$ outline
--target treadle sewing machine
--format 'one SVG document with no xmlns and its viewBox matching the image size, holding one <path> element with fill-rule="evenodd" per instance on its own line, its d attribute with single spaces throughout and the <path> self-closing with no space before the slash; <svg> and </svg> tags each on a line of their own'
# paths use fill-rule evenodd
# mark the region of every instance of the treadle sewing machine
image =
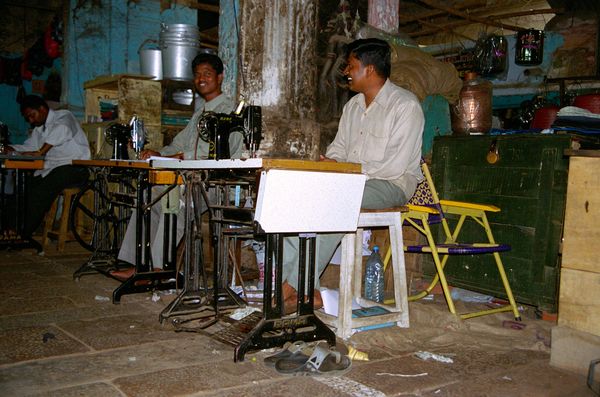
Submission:
<svg viewBox="0 0 600 397">
<path fill-rule="evenodd" d="M 42 169 L 44 164 L 43 157 L 38 157 L 22 155 L 15 153 L 0 155 L 0 248 L 34 248 L 39 252 L 43 249 L 38 242 L 32 239 L 26 239 L 20 234 L 24 225 L 24 217 L 27 211 L 26 206 L 27 180 L 30 173 L 35 170 Z"/>
<path fill-rule="evenodd" d="M 134 115 L 127 125 L 114 123 L 105 130 L 106 141 L 113 145 L 112 160 L 75 160 L 72 164 L 90 167 L 93 175 L 91 181 L 75 198 L 71 210 L 71 223 L 83 217 L 91 227 L 87 236 L 74 235 L 82 245 L 93 252 L 92 257 L 73 274 L 75 279 L 87 274 L 98 272 L 116 279 L 121 279 L 116 276 L 125 266 L 116 259 L 132 211 L 141 222 L 136 222 L 135 239 L 135 269 L 133 275 L 125 280 L 113 293 L 113 302 L 118 303 L 122 295 L 153 290 L 174 289 L 177 285 L 176 280 L 181 277 L 176 271 L 176 234 L 177 218 L 175 213 L 165 214 L 165 242 L 164 263 L 155 265 L 163 269 L 156 272 L 151 263 L 150 230 L 150 209 L 183 181 L 171 171 L 154 170 L 151 161 L 145 160 L 129 160 L 128 147 L 132 146 L 138 159 L 146 140 L 146 133 L 143 122 Z M 198 139 L 203 139 L 210 144 L 210 157 L 216 159 L 229 156 L 228 139 L 230 134 L 237 132 L 242 134 L 247 147 L 254 153 L 260 142 L 260 108 L 255 106 L 240 106 L 235 113 L 229 114 L 206 112 L 198 123 Z M 158 197 L 152 197 L 152 185 L 168 185 Z M 244 302 L 237 298 L 238 305 Z M 93 196 L 90 204 L 89 196 Z"/>
<path fill-rule="evenodd" d="M 248 350 L 260 349 L 281 346 L 287 341 L 303 340 L 310 341 L 324 339 L 334 346 L 335 334 L 315 316 L 313 303 L 316 244 L 316 232 L 347 232 L 356 230 L 365 180 L 359 164 L 251 158 L 246 160 L 229 159 L 227 138 L 237 129 L 229 126 L 242 123 L 230 122 L 229 117 L 209 114 L 200 121 L 199 126 L 203 139 L 212 143 L 208 160 L 154 160 L 151 164 L 154 169 L 172 170 L 183 176 L 186 186 L 186 255 L 184 265 L 184 287 L 181 293 L 160 315 L 161 322 L 174 316 L 172 323 L 181 330 L 186 329 L 182 322 L 200 318 L 200 329 L 208 327 L 221 319 L 220 308 L 244 303 L 227 287 L 226 267 L 222 250 L 222 225 L 228 223 L 223 211 L 234 209 L 222 201 L 211 203 L 207 198 L 207 186 L 222 184 L 229 187 L 227 179 L 244 170 L 246 176 L 260 174 L 256 203 L 251 223 L 256 234 L 265 237 L 265 279 L 262 316 L 250 316 L 221 330 L 214 336 L 222 341 L 236 346 L 234 360 L 241 361 Z M 309 298 L 298 301 L 296 315 L 283 316 L 282 276 L 283 237 L 297 234 L 300 238 L 299 277 L 299 290 L 305 290 Z M 202 195 L 211 208 L 209 212 L 215 248 L 215 255 L 211 295 L 206 277 L 201 249 L 200 216 L 198 199 Z M 244 112 L 242 133 L 246 144 L 253 155 L 260 141 L 260 113 L 255 109 L 249 108 Z"/>
<path fill-rule="evenodd" d="M 229 115 L 209 113 L 203 116 L 198 124 L 199 138 L 210 143 L 209 160 L 185 160 L 113 161 L 110 166 L 134 168 L 139 174 L 138 185 L 146 187 L 148 193 L 144 195 L 138 186 L 136 210 L 145 223 L 149 220 L 150 196 L 149 175 L 160 170 L 172 172 L 173 187 L 180 178 L 186 186 L 185 193 L 185 253 L 182 292 L 160 315 L 161 322 L 170 318 L 175 326 L 181 321 L 198 314 L 202 319 L 202 329 L 222 319 L 221 309 L 242 306 L 246 303 L 227 287 L 220 247 L 220 226 L 228 222 L 224 214 L 233 208 L 222 202 L 212 202 L 208 197 L 209 186 L 239 184 L 240 171 L 247 182 L 259 174 L 258 192 L 250 220 L 251 230 L 266 239 L 265 281 L 262 316 L 251 316 L 220 331 L 221 340 L 236 345 L 234 360 L 241 361 L 248 350 L 260 349 L 283 345 L 286 341 L 301 340 L 310 341 L 323 339 L 335 345 L 335 334 L 317 318 L 313 311 L 313 304 L 316 234 L 322 232 L 347 232 L 356 230 L 365 178 L 358 164 L 296 160 L 251 158 L 246 160 L 229 160 L 228 139 L 233 132 L 242 133 L 247 148 L 254 154 L 260 142 L 260 108 L 248 107 L 244 111 Z M 299 290 L 306 290 L 307 299 L 298 302 L 296 315 L 283 316 L 282 277 L 283 238 L 289 235 L 300 236 Z M 212 286 L 207 279 L 202 254 L 201 212 L 202 200 L 209 204 L 209 215 L 215 247 L 215 256 Z M 139 286 L 144 291 L 160 286 L 146 264 L 136 261 L 136 275 L 127 281 L 129 291 L 114 291 L 113 300 L 118 301 L 119 294 L 138 292 L 136 281 L 151 278 L 154 286 Z M 142 228 L 138 224 L 136 259 L 143 243 Z M 173 271 L 172 278 L 179 277 L 179 272 Z M 109 165 L 96 163 L 97 167 Z"/>
<path fill-rule="evenodd" d="M 366 177 L 360 173 L 361 167 L 357 164 L 295 160 L 250 158 L 246 160 L 154 160 L 151 166 L 156 169 L 167 169 L 196 176 L 206 171 L 254 170 L 261 173 L 253 221 L 255 232 L 266 237 L 265 284 L 263 294 L 263 315 L 250 317 L 219 331 L 218 340 L 236 345 L 234 361 L 242 361 L 247 350 L 262 349 L 282 345 L 287 341 L 303 340 L 308 341 L 325 339 L 333 346 L 335 342 L 335 334 L 315 316 L 313 305 L 316 233 L 325 232 L 347 232 L 356 230 L 362 194 Z M 226 288 L 218 278 L 219 269 L 214 271 L 213 288 L 214 297 L 208 297 L 208 288 L 199 289 L 198 277 L 205 272 L 200 255 L 196 254 L 196 259 L 190 263 L 191 253 L 186 258 L 184 276 L 185 282 L 184 289 L 175 301 L 161 313 L 161 321 L 171 316 L 188 315 L 194 312 L 208 311 L 210 319 L 206 321 L 206 326 L 214 324 L 220 317 L 219 309 L 223 300 L 222 289 Z M 282 279 L 283 237 L 297 234 L 300 238 L 299 279 L 299 290 L 305 290 L 309 298 L 299 301 L 297 315 L 283 316 Z M 188 193 L 201 189 L 202 179 L 185 178 L 192 183 L 188 187 Z M 191 234 L 186 242 L 186 254 L 193 243 Z M 190 220 L 193 216 L 186 216 L 186 230 L 191 230 Z M 269 276 L 274 273 L 274 282 Z"/>
</svg>

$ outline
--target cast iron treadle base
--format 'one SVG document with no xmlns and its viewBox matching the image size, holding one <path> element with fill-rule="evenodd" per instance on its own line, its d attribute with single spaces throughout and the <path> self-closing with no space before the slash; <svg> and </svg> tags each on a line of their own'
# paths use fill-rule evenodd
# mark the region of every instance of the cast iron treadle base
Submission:
<svg viewBox="0 0 600 397">
<path fill-rule="evenodd" d="M 111 256 L 99 257 L 92 257 L 73 273 L 73 279 L 78 280 L 83 276 L 87 275 L 100 273 L 108 277 L 114 278 L 120 281 L 122 281 L 110 275 L 112 271 L 120 271 L 131 268 L 134 266 L 126 262 L 118 261 L 114 256 L 110 255 Z"/>
<path fill-rule="evenodd" d="M 169 318 L 177 316 L 185 316 L 204 312 L 208 310 L 215 316 L 214 294 L 212 287 L 206 293 L 202 290 L 192 291 L 183 291 L 159 314 L 159 321 L 162 323 Z M 226 287 L 219 290 L 218 301 L 218 307 L 219 311 L 224 310 L 228 310 L 246 306 L 246 302 L 237 295 L 230 288 Z"/>
<path fill-rule="evenodd" d="M 289 341 L 303 341 L 310 342 L 320 340 L 326 340 L 331 346 L 335 345 L 336 341 L 334 332 L 318 319 L 314 313 L 292 317 L 276 318 L 268 319 L 264 316 L 249 333 L 245 335 L 236 347 L 234 353 L 234 362 L 243 361 L 245 353 L 250 350 L 259 350 L 282 346 Z"/>
<path fill-rule="evenodd" d="M 36 250 L 38 254 L 44 251 L 43 250 L 41 244 L 32 238 L 30 239 L 16 238 L 10 239 L 0 240 L 0 250 L 16 250 L 31 249 L 31 248 Z"/>
<path fill-rule="evenodd" d="M 160 323 L 164 323 L 169 318 L 175 316 L 184 316 L 203 312 L 209 309 L 214 317 L 214 310 L 208 299 L 206 294 L 200 291 L 186 291 L 184 290 L 160 313 L 159 318 Z M 173 319 L 174 324 L 177 319 Z"/>
<path fill-rule="evenodd" d="M 220 331 L 211 335 L 213 339 L 217 340 L 229 345 L 236 346 L 241 343 L 250 331 L 259 323 L 262 318 L 262 313 L 258 312 L 254 312 L 238 321 L 234 322 L 227 327 Z"/>
<path fill-rule="evenodd" d="M 176 281 L 177 273 L 174 269 L 167 271 L 156 271 L 140 273 L 135 274 L 126 280 L 118 287 L 113 292 L 113 303 L 119 303 L 122 295 L 145 292 L 155 290 L 161 290 L 176 289 Z"/>
</svg>

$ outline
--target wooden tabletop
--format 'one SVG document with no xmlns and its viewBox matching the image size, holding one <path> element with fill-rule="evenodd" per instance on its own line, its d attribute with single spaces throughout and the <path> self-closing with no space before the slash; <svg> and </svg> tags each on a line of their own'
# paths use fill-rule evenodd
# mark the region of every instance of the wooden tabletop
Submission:
<svg viewBox="0 0 600 397">
<path fill-rule="evenodd" d="M 5 160 L 2 165 L 2 168 L 11 169 L 27 169 L 36 170 L 44 168 L 44 160 L 21 161 L 23 160 Z"/>
<path fill-rule="evenodd" d="M 171 183 L 174 179 L 174 171 L 179 170 L 224 169 L 281 169 L 311 171 L 319 171 L 345 173 L 361 173 L 361 165 L 354 163 L 314 161 L 291 159 L 261 159 L 255 158 L 246 160 L 236 159 L 212 160 L 100 160 L 73 160 L 71 164 L 92 167 L 107 167 L 130 168 L 150 170 L 151 183 L 158 184 Z"/>
<path fill-rule="evenodd" d="M 148 169 L 152 168 L 150 162 L 143 160 L 73 160 L 72 163 L 74 165 L 79 165 L 93 167 L 97 166 L 102 167 L 112 167 L 127 168 Z"/>
<path fill-rule="evenodd" d="M 13 154 L 0 154 L 0 167 L 8 169 L 33 169 L 31 170 L 43 169 L 44 165 L 43 157 L 38 156 L 34 156 L 20 155 L 12 153 Z"/>
<path fill-rule="evenodd" d="M 600 150 L 580 150 L 566 149 L 563 153 L 567 156 L 591 157 L 600 157 Z"/>
<path fill-rule="evenodd" d="M 361 173 L 361 165 L 355 163 L 331 162 L 291 159 L 251 158 L 253 159 L 194 160 L 153 160 L 151 163 L 153 168 L 171 169 L 172 170 L 181 169 L 185 170 L 206 169 L 283 169 L 314 171 L 326 171 L 346 173 Z"/>
</svg>

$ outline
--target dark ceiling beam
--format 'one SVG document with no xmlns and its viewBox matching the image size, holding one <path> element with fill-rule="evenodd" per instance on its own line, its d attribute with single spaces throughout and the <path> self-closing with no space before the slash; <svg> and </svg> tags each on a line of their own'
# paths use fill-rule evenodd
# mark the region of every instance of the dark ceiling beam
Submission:
<svg viewBox="0 0 600 397">
<path fill-rule="evenodd" d="M 410 15 L 400 13 L 399 16 L 402 24 L 406 24 L 417 21 L 425 19 L 437 17 L 446 15 L 445 11 L 439 10 L 429 10 L 424 12 L 420 12 L 417 14 L 414 13 Z M 486 5 L 486 1 L 482 2 L 478 1 L 471 4 L 467 3 L 463 3 L 455 5 L 456 9 L 460 10 L 473 7 L 481 7 Z"/>
<path fill-rule="evenodd" d="M 453 9 L 460 10 L 467 9 L 468 15 L 476 17 L 483 17 L 495 12 L 499 12 L 506 9 L 510 6 L 514 6 L 515 2 L 514 1 L 509 3 L 504 2 L 500 5 L 489 5 L 485 4 L 481 7 L 481 3 L 476 3 L 472 5 L 467 3 L 455 4 Z M 430 19 L 429 14 L 435 14 L 435 16 L 446 16 L 449 14 L 442 10 L 435 9 L 416 15 L 420 18 L 417 19 Z M 401 25 L 405 24 L 403 19 Z M 413 19 L 409 15 L 408 18 Z"/>
<path fill-rule="evenodd" d="M 62 6 L 51 7 L 47 6 L 41 6 L 32 4 L 22 3 L 24 2 L 19 3 L 15 3 L 8 1 L 4 1 L 2 2 L 4 6 L 21 8 L 28 9 L 33 9 L 43 11 L 55 12 L 61 10 Z"/>
<path fill-rule="evenodd" d="M 522 16 L 545 14 L 560 14 L 564 12 L 564 9 L 560 8 L 551 8 L 549 9 L 533 10 L 501 14 L 490 15 L 485 18 L 492 20 L 511 18 Z M 453 28 L 470 24 L 473 22 L 466 20 L 459 20 L 442 25 L 429 23 L 430 29 L 421 30 L 417 32 L 414 32 L 407 34 L 411 37 L 417 37 L 431 35 L 444 28 Z M 424 25 L 427 25 L 423 21 L 418 21 Z"/>
<path fill-rule="evenodd" d="M 467 20 L 476 23 L 480 23 L 486 25 L 495 26 L 504 29 L 516 31 L 523 30 L 524 28 L 518 26 L 500 23 L 489 19 L 485 18 L 474 17 L 468 14 L 450 7 L 440 4 L 435 1 L 429 0 L 419 0 L 420 2 L 425 4 L 430 7 L 442 10 L 448 12 L 448 13 Z"/>
<path fill-rule="evenodd" d="M 442 26 L 426 21 L 418 21 L 422 24 L 426 26 L 434 27 L 437 29 L 432 33 L 436 33 L 438 31 L 442 30 L 454 35 L 458 36 L 470 41 L 476 41 L 476 39 L 467 36 L 461 33 L 459 33 L 450 28 L 446 25 Z"/>
<path fill-rule="evenodd" d="M 196 4 L 185 2 L 180 3 L 188 8 L 193 9 L 210 12 L 219 14 L 221 8 L 217 5 L 209 4 L 199 2 Z M 178 0 L 160 0 L 161 4 L 161 12 L 171 7 L 172 3 L 178 4 Z"/>
<path fill-rule="evenodd" d="M 216 5 L 201 3 L 200 2 L 196 4 L 189 4 L 188 7 L 192 9 L 195 9 L 219 14 L 220 10 L 220 6 Z"/>
<path fill-rule="evenodd" d="M 206 40 L 214 43 L 218 43 L 219 39 L 218 40 L 218 35 L 216 36 L 213 34 L 208 33 L 204 32 L 200 32 L 200 37 L 202 41 Z"/>
</svg>

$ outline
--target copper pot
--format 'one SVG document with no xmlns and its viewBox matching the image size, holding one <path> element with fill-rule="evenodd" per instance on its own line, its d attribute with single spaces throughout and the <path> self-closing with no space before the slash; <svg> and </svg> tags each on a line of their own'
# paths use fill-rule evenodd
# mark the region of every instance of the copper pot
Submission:
<svg viewBox="0 0 600 397">
<path fill-rule="evenodd" d="M 459 135 L 474 133 L 487 133 L 492 125 L 492 83 L 484 79 L 479 78 L 476 73 L 466 72 L 464 83 L 459 96 L 459 100 L 456 105 L 451 106 L 452 126 L 453 133 Z"/>
</svg>

